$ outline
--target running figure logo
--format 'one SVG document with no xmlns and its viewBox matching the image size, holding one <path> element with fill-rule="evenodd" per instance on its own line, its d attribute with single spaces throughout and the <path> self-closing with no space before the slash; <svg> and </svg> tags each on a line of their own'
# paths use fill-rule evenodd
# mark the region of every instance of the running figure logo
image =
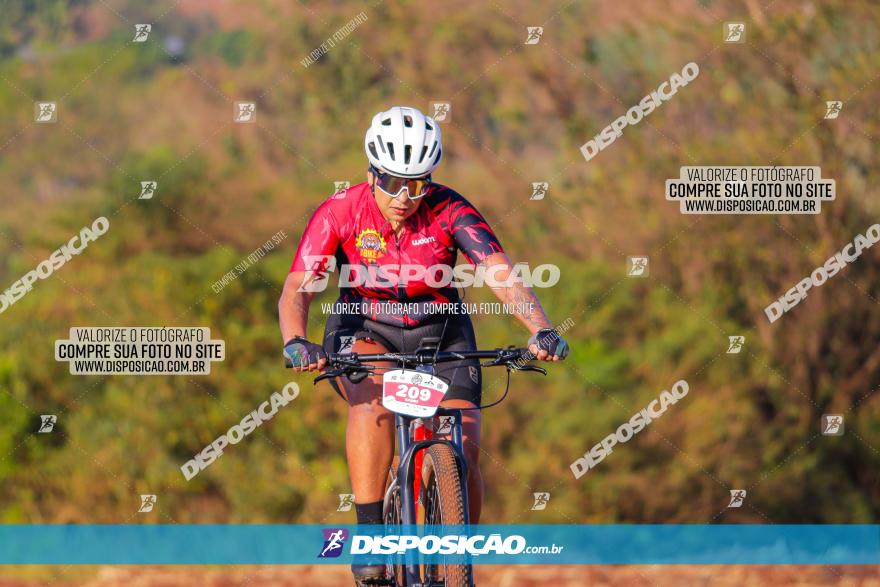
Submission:
<svg viewBox="0 0 880 587">
<path fill-rule="evenodd" d="M 548 503 L 550 498 L 550 492 L 533 492 L 534 502 L 531 508 L 532 511 L 538 511 L 546 509 Z"/>
<path fill-rule="evenodd" d="M 437 428 L 435 431 L 436 434 L 447 434 L 451 432 L 454 421 L 454 416 L 439 416 L 439 423 Z"/>
<path fill-rule="evenodd" d="M 135 24 L 135 35 L 132 42 L 137 42 L 141 43 L 146 41 L 151 30 L 151 24 Z"/>
<path fill-rule="evenodd" d="M 350 181 L 334 181 L 334 194 L 348 189 L 350 186 Z"/>
<path fill-rule="evenodd" d="M 306 267 L 306 275 L 302 283 L 298 289 L 299 292 L 320 292 L 324 291 L 329 283 L 329 274 L 335 270 L 336 266 L 336 261 L 335 256 L 327 255 L 304 255 L 303 260 Z"/>
<path fill-rule="evenodd" d="M 40 415 L 41 423 L 37 433 L 48 433 L 52 432 L 57 421 L 57 416 L 53 415 Z"/>
<path fill-rule="evenodd" d="M 543 33 L 543 27 L 527 27 L 527 38 L 524 44 L 538 44 L 540 40 Z"/>
<path fill-rule="evenodd" d="M 725 34 L 724 43 L 742 43 L 745 39 L 745 24 L 737 22 L 730 22 L 724 24 L 725 30 Z"/>
<path fill-rule="evenodd" d="M 549 188 L 549 182 L 532 182 L 532 194 L 529 200 L 543 200 Z"/>
<path fill-rule="evenodd" d="M 251 102 L 236 102 L 235 107 L 235 116 L 234 121 L 237 123 L 254 123 L 256 114 L 255 111 L 255 103 Z"/>
<path fill-rule="evenodd" d="M 343 551 L 343 546 L 348 537 L 348 530 L 344 529 L 323 529 L 324 539 L 323 550 L 319 553 L 318 558 L 335 558 L 340 556 Z"/>
<path fill-rule="evenodd" d="M 156 495 L 147 494 L 140 495 L 141 500 L 141 504 L 138 510 L 139 513 L 147 513 L 152 511 L 157 500 Z"/>
<path fill-rule="evenodd" d="M 141 181 L 141 191 L 138 199 L 152 199 L 154 193 L 157 188 L 157 181 Z"/>
<path fill-rule="evenodd" d="M 42 123 L 53 123 L 57 121 L 57 106 L 55 102 L 35 102 L 35 122 Z"/>
<path fill-rule="evenodd" d="M 431 102 L 429 111 L 432 113 L 431 117 L 437 122 L 449 122 L 451 114 L 451 106 L 449 102 Z"/>
<path fill-rule="evenodd" d="M 339 498 L 339 505 L 337 509 L 338 512 L 346 512 L 350 511 L 354 503 L 354 494 L 338 494 Z"/>
<path fill-rule="evenodd" d="M 628 267 L 627 275 L 631 277 L 646 277 L 648 274 L 648 257 L 627 257 Z"/>
<path fill-rule="evenodd" d="M 839 436 L 843 434 L 844 428 L 844 422 L 843 415 L 835 414 L 826 414 L 822 416 L 821 434 L 826 435 L 832 435 Z"/>
<path fill-rule="evenodd" d="M 355 342 L 355 336 L 340 336 L 340 345 L 337 354 L 351 354 L 353 351 L 353 346 Z"/>
<path fill-rule="evenodd" d="M 747 494 L 747 490 L 743 490 L 731 489 L 730 492 L 730 501 L 727 507 L 730 508 L 737 508 L 741 507 Z"/>
<path fill-rule="evenodd" d="M 736 354 L 740 352 L 744 344 L 744 336 L 729 336 L 729 346 L 727 350 L 727 354 Z"/>
<path fill-rule="evenodd" d="M 837 119 L 842 108 L 842 101 L 826 101 L 826 112 L 824 116 L 825 119 Z"/>
</svg>

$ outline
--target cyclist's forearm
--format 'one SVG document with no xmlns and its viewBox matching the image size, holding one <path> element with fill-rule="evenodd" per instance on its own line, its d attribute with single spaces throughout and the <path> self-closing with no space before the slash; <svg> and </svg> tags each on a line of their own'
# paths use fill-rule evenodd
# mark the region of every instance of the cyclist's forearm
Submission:
<svg viewBox="0 0 880 587">
<path fill-rule="evenodd" d="M 532 288 L 522 283 L 513 283 L 508 286 L 490 287 L 498 299 L 512 309 L 514 314 L 526 327 L 532 335 L 542 328 L 552 328 L 552 324 Z M 494 271 L 498 282 L 503 283 L 507 281 L 513 268 L 508 257 L 502 253 L 489 256 L 480 264 L 489 267 L 496 265 L 502 266 Z"/>
<path fill-rule="evenodd" d="M 307 337 L 308 310 L 314 293 L 298 291 L 302 281 L 296 274 L 291 273 L 286 281 L 279 303 L 279 322 L 283 341 L 285 342 L 296 336 Z"/>
<path fill-rule="evenodd" d="M 282 337 L 285 342 L 296 336 L 307 338 L 307 333 L 308 311 L 310 303 L 310 298 L 305 293 L 295 293 L 286 299 L 283 296 L 279 304 L 279 318 Z"/>
<path fill-rule="evenodd" d="M 534 292 L 531 288 L 522 284 L 514 284 L 510 287 L 505 289 L 506 293 L 502 301 L 507 304 L 511 305 L 514 314 L 526 327 L 532 335 L 542 328 L 552 328 L 552 325 L 541 304 Z M 501 299 L 503 297 L 496 292 L 497 296 Z"/>
</svg>

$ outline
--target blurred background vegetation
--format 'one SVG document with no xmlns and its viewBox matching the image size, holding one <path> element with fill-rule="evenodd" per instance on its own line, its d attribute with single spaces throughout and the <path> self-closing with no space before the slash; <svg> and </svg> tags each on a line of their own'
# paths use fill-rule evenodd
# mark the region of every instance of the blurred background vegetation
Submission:
<svg viewBox="0 0 880 587">
<path fill-rule="evenodd" d="M 571 318 L 572 357 L 547 377 L 514 376 L 509 400 L 484 414 L 482 469 L 486 484 L 485 523 L 877 522 L 880 511 L 880 382 L 878 252 L 872 249 L 772 325 L 762 309 L 878 219 L 877 72 L 880 67 L 880 7 L 870 1 L 747 1 L 580 2 L 553 6 L 539 2 L 250 2 L 187 0 L 177 2 L 12 0 L 0 8 L 0 288 L 5 289 L 99 215 L 110 218 L 110 231 L 0 316 L 0 520 L 7 523 L 238 522 L 353 522 L 353 513 L 336 513 L 337 494 L 350 492 L 344 457 L 345 407 L 335 394 L 281 368 L 275 304 L 305 220 L 341 179 L 357 183 L 365 177 L 362 135 L 373 113 L 399 103 L 427 110 L 429 101 L 451 101 L 453 118 L 443 127 L 446 158 L 435 178 L 461 192 L 482 209 L 514 260 L 561 265 L 562 285 L 540 293 L 555 324 Z M 684 216 L 663 197 L 665 178 L 677 177 L 681 165 L 816 165 L 837 182 L 837 197 L 816 216 Z M 79 377 L 54 360 L 54 343 L 73 326 L 206 326 L 226 342 L 227 358 L 206 377 Z M 293 378 L 304 390 L 298 399 L 189 483 L 178 467 Z M 567 466 L 678 379 L 688 380 L 691 394 L 578 481 Z M 587 164 L 577 148 L 691 60 L 700 64 L 701 76 Z M 480 346 L 524 344 L 527 334 L 512 318 L 475 317 Z M 280 229 L 290 237 L 218 294 L 210 286 Z M 308 69 L 300 61 L 363 9 L 369 19 Z M 818 434 L 822 413 L 844 413 L 846 433 L 838 438 Z M 625 278 L 627 255 L 650 255 L 650 278 Z M 57 124 L 33 124 L 33 102 L 58 101 Z M 747 44 L 722 44 L 722 22 L 747 22 Z M 257 102 L 256 124 L 232 123 L 235 101 Z M 503 393 L 503 373 L 488 372 L 485 402 Z M 158 494 L 157 516 L 136 514 L 142 493 Z M 40 413 L 60 416 L 54 434 L 35 434 Z M 823 120 L 826 99 L 845 101 L 839 120 Z M 137 201 L 141 180 L 158 180 L 156 198 Z M 548 198 L 529 202 L 532 181 L 550 181 Z M 749 489 L 743 508 L 725 510 L 733 488 Z M 552 491 L 547 510 L 531 512 L 534 491 Z M 131 43 L 137 22 L 154 25 L 147 43 Z M 545 26 L 539 45 L 524 45 L 526 26 Z M 741 354 L 726 354 L 728 334 L 747 337 Z M 318 338 L 325 319 L 315 308 L 309 334 Z M 471 291 L 469 301 L 490 300 L 485 291 Z"/>
</svg>

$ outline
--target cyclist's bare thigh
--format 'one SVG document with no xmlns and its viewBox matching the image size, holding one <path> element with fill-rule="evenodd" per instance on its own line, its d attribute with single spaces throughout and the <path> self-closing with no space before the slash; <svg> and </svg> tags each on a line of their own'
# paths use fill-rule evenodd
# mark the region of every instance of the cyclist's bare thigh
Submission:
<svg viewBox="0 0 880 587">
<path fill-rule="evenodd" d="M 382 376 L 386 369 L 377 369 L 375 373 L 367 377 L 361 382 L 354 384 L 345 377 L 337 377 L 337 385 L 345 400 L 352 406 L 359 404 L 378 402 L 378 407 L 382 407 L 381 402 Z M 352 352 L 360 354 L 380 354 L 390 352 L 382 344 L 372 340 L 359 339 L 354 341 Z M 393 368 L 393 363 L 389 362 L 370 363 L 380 367 Z"/>
</svg>

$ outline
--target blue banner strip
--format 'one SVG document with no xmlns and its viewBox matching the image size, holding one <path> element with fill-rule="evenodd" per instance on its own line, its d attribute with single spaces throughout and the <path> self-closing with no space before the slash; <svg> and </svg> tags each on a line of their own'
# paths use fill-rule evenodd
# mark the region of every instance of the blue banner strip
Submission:
<svg viewBox="0 0 880 587">
<path fill-rule="evenodd" d="M 484 525 L 464 527 L 375 527 L 307 525 L 0 525 L 0 564 L 286 564 L 350 564 L 353 560 L 352 549 L 369 554 L 356 560 L 383 559 L 392 550 L 398 558 L 401 544 L 409 544 L 405 554 L 425 562 L 488 564 L 783 564 L 787 565 L 880 564 L 880 525 Z M 435 553 L 419 554 L 418 546 Z"/>
</svg>

